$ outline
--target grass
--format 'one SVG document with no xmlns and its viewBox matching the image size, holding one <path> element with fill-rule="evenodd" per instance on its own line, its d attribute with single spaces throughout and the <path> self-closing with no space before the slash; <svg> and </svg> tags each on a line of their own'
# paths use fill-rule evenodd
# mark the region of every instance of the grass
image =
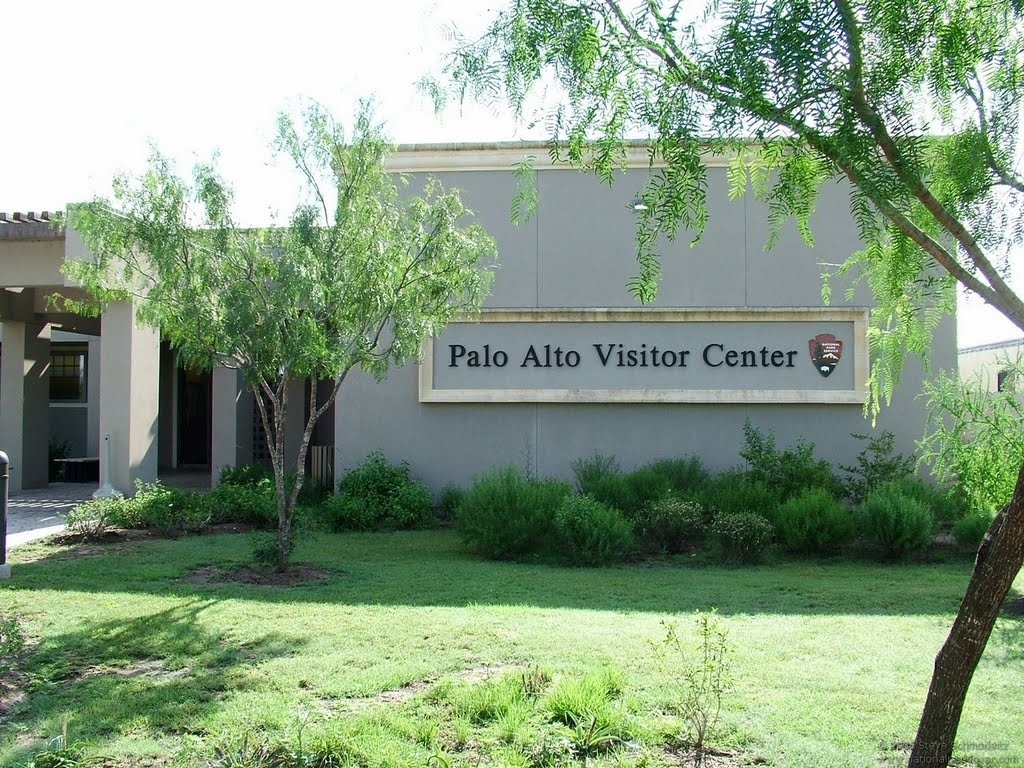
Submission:
<svg viewBox="0 0 1024 768">
<path fill-rule="evenodd" d="M 654 746 L 679 735 L 680 721 L 671 716 L 671 688 L 658 667 L 656 645 L 666 636 L 662 621 L 676 619 L 687 630 L 691 611 L 716 608 L 729 632 L 736 686 L 725 700 L 717 745 L 778 766 L 872 766 L 901 763 L 891 744 L 912 741 L 937 650 L 946 635 L 971 569 L 969 560 L 904 566 L 822 559 L 746 568 L 639 567 L 593 570 L 483 562 L 463 553 L 451 532 L 434 532 L 333 535 L 299 544 L 295 559 L 330 569 L 332 577 L 322 584 L 287 587 L 192 583 L 188 575 L 200 566 L 242 564 L 250 552 L 246 536 L 204 536 L 68 550 L 46 543 L 13 551 L 13 577 L 0 588 L 0 611 L 19 613 L 33 642 L 19 664 L 28 694 L 0 725 L 0 766 L 22 763 L 61 731 L 61 720 L 70 713 L 70 736 L 120 764 L 206 761 L 221 747 L 221 765 L 240 764 L 256 735 L 342 744 L 350 761 L 366 766 L 425 765 L 435 753 L 451 764 L 555 765 L 566 760 L 565 745 L 590 739 L 594 765 L 658 764 Z M 972 685 L 957 744 L 961 759 L 988 766 L 1024 765 L 1024 619 L 1001 617 Z M 571 702 L 590 698 L 590 714 L 570 718 Z"/>
</svg>

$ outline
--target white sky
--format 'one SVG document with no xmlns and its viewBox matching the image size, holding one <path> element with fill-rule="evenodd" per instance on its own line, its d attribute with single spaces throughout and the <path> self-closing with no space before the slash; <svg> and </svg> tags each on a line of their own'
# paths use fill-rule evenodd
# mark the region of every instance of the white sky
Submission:
<svg viewBox="0 0 1024 768">
<path fill-rule="evenodd" d="M 142 169 L 151 140 L 183 169 L 219 150 L 221 172 L 235 185 L 240 220 L 265 219 L 269 210 L 290 210 L 296 188 L 292 176 L 272 167 L 268 147 L 277 113 L 308 97 L 324 103 L 341 121 L 348 123 L 358 99 L 371 96 L 391 138 L 399 143 L 481 141 L 544 137 L 524 134 L 503 111 L 471 105 L 439 117 L 414 84 L 423 74 L 438 71 L 441 55 L 450 45 L 446 31 L 453 23 L 468 34 L 480 30 L 499 0 L 396 0 L 380 5 L 362 0 L 247 2 L 180 0 L 172 4 L 131 0 L 59 0 L 42 4 L 5 0 L 0 16 L 0 67 L 5 87 L 0 98 L 0 212 L 50 210 L 109 191 L 110 178 L 118 171 Z M 1021 336 L 1011 324 L 974 301 L 960 307 L 960 345 L 984 343 Z"/>
</svg>

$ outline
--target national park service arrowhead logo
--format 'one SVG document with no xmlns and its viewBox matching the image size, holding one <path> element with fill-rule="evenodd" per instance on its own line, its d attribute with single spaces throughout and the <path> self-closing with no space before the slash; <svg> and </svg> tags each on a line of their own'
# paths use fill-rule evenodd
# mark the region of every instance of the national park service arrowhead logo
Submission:
<svg viewBox="0 0 1024 768">
<path fill-rule="evenodd" d="M 831 334 L 820 334 L 808 341 L 811 360 L 817 371 L 824 377 L 828 377 L 836 367 L 842 355 L 843 342 Z"/>
</svg>

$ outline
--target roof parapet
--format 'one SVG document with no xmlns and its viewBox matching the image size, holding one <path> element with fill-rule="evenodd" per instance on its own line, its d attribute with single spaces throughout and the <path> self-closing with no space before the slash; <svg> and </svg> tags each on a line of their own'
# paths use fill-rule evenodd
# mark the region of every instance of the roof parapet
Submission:
<svg viewBox="0 0 1024 768">
<path fill-rule="evenodd" d="M 64 229 L 57 225 L 52 214 L 48 211 L 34 212 L 30 211 L 26 213 L 16 212 L 9 214 L 0 211 L 0 240 L 45 240 L 60 239 L 64 237 Z"/>
</svg>

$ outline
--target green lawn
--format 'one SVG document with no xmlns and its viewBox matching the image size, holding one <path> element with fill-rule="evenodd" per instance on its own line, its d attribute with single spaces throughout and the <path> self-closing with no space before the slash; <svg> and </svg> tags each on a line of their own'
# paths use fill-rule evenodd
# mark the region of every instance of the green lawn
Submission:
<svg viewBox="0 0 1024 768">
<path fill-rule="evenodd" d="M 664 637 L 663 619 L 677 618 L 688 631 L 692 610 L 716 608 L 731 634 L 736 684 L 725 702 L 720 745 L 778 766 L 871 766 L 900 762 L 888 745 L 912 740 L 936 652 L 950 625 L 971 566 L 967 559 L 923 566 L 820 561 L 757 567 L 633 567 L 592 570 L 482 562 L 462 552 L 453 533 L 437 532 L 329 536 L 299 546 L 295 560 L 319 564 L 333 572 L 327 583 L 289 587 L 193 583 L 188 574 L 204 565 L 242 563 L 249 553 L 247 536 L 221 535 L 87 547 L 83 554 L 45 544 L 13 551 L 13 577 L 0 588 L 0 611 L 19 613 L 35 642 L 21 664 L 29 693 L 0 727 L 0 764 L 17 764 L 61 730 L 62 717 L 71 714 L 70 733 L 123 765 L 147 764 L 149 756 L 194 761 L 210 755 L 214 746 L 265 730 L 339 735 L 360 748 L 370 765 L 424 765 L 435 751 L 444 751 L 454 763 L 524 764 L 500 744 L 499 726 L 465 716 L 465 696 L 535 667 L 552 678 L 549 688 L 610 667 L 619 673 L 622 692 L 615 705 L 632 746 L 604 754 L 596 762 L 615 766 L 657 762 L 643 746 L 655 743 L 676 725 L 662 715 L 673 702 L 652 646 Z M 1024 766 L 1024 619 L 1003 617 L 974 679 L 960 731 L 958 754 L 969 764 Z M 498 725 L 528 734 L 535 715 L 521 711 Z"/>
</svg>

